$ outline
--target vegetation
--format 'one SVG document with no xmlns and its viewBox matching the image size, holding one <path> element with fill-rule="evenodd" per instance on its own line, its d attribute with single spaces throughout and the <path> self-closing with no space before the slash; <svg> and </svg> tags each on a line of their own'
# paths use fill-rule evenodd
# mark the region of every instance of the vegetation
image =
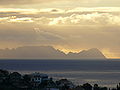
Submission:
<svg viewBox="0 0 120 90">
<path fill-rule="evenodd" d="M 75 85 L 70 81 L 66 79 L 62 79 L 57 81 L 53 81 L 53 80 L 54 79 L 50 78 L 47 80 L 45 80 L 40 83 L 36 83 L 31 81 L 31 78 L 29 74 L 23 75 L 19 74 L 21 73 L 16 72 L 12 72 L 12 73 L 5 70 L 1 70 L 0 68 L 0 90 L 120 90 L 120 84 L 117 85 L 116 88 L 110 88 L 112 89 L 105 87 L 99 87 L 98 84 L 94 84 L 94 86 L 90 85 L 92 84 L 86 83 L 82 85 L 75 86 L 77 85 Z"/>
</svg>

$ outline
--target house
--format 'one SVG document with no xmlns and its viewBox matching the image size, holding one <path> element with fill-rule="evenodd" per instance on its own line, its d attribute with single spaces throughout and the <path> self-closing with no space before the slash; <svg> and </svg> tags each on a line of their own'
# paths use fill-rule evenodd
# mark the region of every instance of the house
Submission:
<svg viewBox="0 0 120 90">
<path fill-rule="evenodd" d="M 43 74 L 35 72 L 36 73 L 30 74 L 30 80 L 34 87 L 35 86 L 39 86 L 42 82 L 50 80 L 49 79 L 47 74 Z"/>
<path fill-rule="evenodd" d="M 76 86 L 70 81 L 66 79 L 62 79 L 58 81 L 56 81 L 57 85 L 61 88 L 72 89 Z"/>
<path fill-rule="evenodd" d="M 17 72 L 12 72 L 14 73 L 10 73 L 9 77 L 9 81 L 10 79 L 11 83 L 14 82 L 17 83 L 15 82 L 19 83 L 17 82 L 21 81 L 22 77 L 21 74 L 20 74 Z"/>
<path fill-rule="evenodd" d="M 57 85 L 52 79 L 51 77 L 50 79 L 47 83 L 46 90 L 59 90 L 59 89 Z"/>
</svg>

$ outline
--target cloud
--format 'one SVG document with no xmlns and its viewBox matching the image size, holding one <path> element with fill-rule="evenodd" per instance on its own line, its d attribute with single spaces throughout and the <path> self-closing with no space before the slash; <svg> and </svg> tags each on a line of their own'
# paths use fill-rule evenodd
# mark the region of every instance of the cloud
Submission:
<svg viewBox="0 0 120 90">
<path fill-rule="evenodd" d="M 86 12 L 103 12 L 106 13 L 104 12 L 108 13 L 113 12 L 111 13 L 116 12 L 120 12 L 120 7 L 88 7 L 90 8 L 82 7 L 76 7 L 78 8 L 71 9 L 66 12 L 69 13 L 73 13 Z"/>
<path fill-rule="evenodd" d="M 24 12 L 30 13 L 34 12 L 34 13 L 39 11 L 36 9 L 27 9 L 15 8 L 0 8 L 0 12 L 17 12 L 26 13 Z"/>
<path fill-rule="evenodd" d="M 5 6 L 10 6 L 8 5 L 12 6 L 16 6 L 19 5 L 24 6 L 22 5 L 27 5 L 31 4 L 32 6 L 34 4 L 39 5 L 37 4 L 42 5 L 44 4 L 44 8 L 47 4 L 47 6 L 53 7 L 54 4 L 57 8 L 57 5 L 64 7 L 68 6 L 71 7 L 82 6 L 86 6 L 90 7 L 91 6 L 92 7 L 97 6 L 95 7 L 100 6 L 119 6 L 120 4 L 119 5 L 120 1 L 118 0 L 1 0 L 0 3 L 0 5 Z M 31 7 L 30 5 L 29 7 Z"/>
<path fill-rule="evenodd" d="M 116 16 L 118 15 L 114 15 L 107 13 L 93 13 L 89 14 L 80 14 L 82 15 L 77 14 L 73 14 L 69 16 L 65 17 L 63 17 L 53 18 L 49 24 L 50 25 L 115 25 L 113 24 L 118 25 L 120 25 L 120 15 Z"/>
<path fill-rule="evenodd" d="M 29 9 L 15 8 L 0 8 L 0 13 L 14 13 L 27 14 L 31 14 L 44 13 L 54 13 L 52 14 L 57 13 L 64 13 L 65 11 L 61 9 L 55 8 L 51 8 L 39 9 L 35 9 L 29 8 Z"/>
<path fill-rule="evenodd" d="M 22 17 L 17 16 L 1 17 L 0 19 L 0 23 L 7 23 L 7 22 L 11 23 L 15 22 L 16 23 L 34 23 L 44 25 L 120 25 L 120 15 L 116 15 L 108 13 L 99 13 L 95 12 L 97 13 L 83 14 L 73 14 L 69 16 L 65 16 L 53 17 L 40 17 L 30 16 L 32 17 L 23 16 L 19 15 Z"/>
<path fill-rule="evenodd" d="M 28 22 L 29 23 L 34 21 L 30 18 L 28 17 L 17 18 L 16 16 L 12 16 L 10 17 L 4 17 L 0 18 L 0 23 L 5 23 L 9 22 L 13 23 L 14 22 L 18 23 L 23 22 L 21 23 Z"/>
<path fill-rule="evenodd" d="M 53 33 L 53 32 L 42 30 L 39 28 L 34 28 L 34 32 L 35 31 L 38 38 L 38 41 L 42 41 L 41 40 L 46 43 L 50 44 L 51 43 L 55 43 L 59 42 L 59 43 L 64 40 L 64 37 L 63 37 L 58 34 Z"/>
<path fill-rule="evenodd" d="M 59 2 L 63 1 L 66 2 L 64 0 L 58 1 L 60 0 L 21 0 L 23 1 L 19 0 L 2 0 L 0 1 L 1 3 L 0 4 L 3 5 L 17 5 L 15 4 L 19 5 L 30 4 L 35 4 L 48 3 L 46 4 L 54 2 Z M 65 0 L 68 1 L 73 1 L 71 0 Z"/>
<path fill-rule="evenodd" d="M 93 8 L 85 8 L 69 9 L 50 8 L 40 9 L 28 9 L 8 8 L 0 9 L 0 38 L 1 46 L 4 47 L 14 47 L 14 45 L 19 43 L 19 45 L 51 45 L 57 48 L 61 47 L 59 48 L 66 50 L 80 50 L 92 48 L 97 48 L 103 51 L 109 58 L 111 53 L 114 52 L 113 58 L 114 57 L 120 57 L 119 51 L 120 39 L 119 41 L 120 29 L 120 12 L 118 6 L 117 8 L 111 7 L 112 8 L 108 7 L 101 8 L 95 7 Z M 11 44 L 10 46 L 8 45 Z"/>
<path fill-rule="evenodd" d="M 104 24 L 108 25 L 112 25 L 114 24 L 119 25 L 120 21 L 120 8 L 116 7 L 102 7 L 86 8 L 82 8 L 78 7 L 80 8 L 70 9 L 65 9 L 53 8 L 37 9 L 28 9 L 12 8 L 1 8 L 0 11 L 0 21 L 1 23 L 8 22 L 17 22 L 15 23 L 24 22 L 28 22 L 32 23 L 33 22 L 44 25 L 44 24 L 47 25 L 104 25 Z"/>
<path fill-rule="evenodd" d="M 36 9 L 28 8 L 30 9 L 16 8 L 0 8 L 0 17 L 8 17 L 12 16 L 23 17 L 44 17 L 42 16 L 47 17 L 55 17 L 61 15 L 65 13 L 65 10 L 64 9 L 54 8 L 50 8 L 40 9 Z"/>
<path fill-rule="evenodd" d="M 1 44 L 7 43 L 7 44 L 11 43 L 16 44 L 14 43 L 19 43 L 21 45 L 34 45 L 39 44 L 37 45 L 45 44 L 54 45 L 58 43 L 63 41 L 65 39 L 60 35 L 55 33 L 48 30 L 49 29 L 45 30 L 41 30 L 43 29 L 38 27 L 36 29 L 36 25 L 29 23 L 23 24 L 25 23 L 20 24 L 16 23 L 7 23 L 5 24 L 0 24 L 0 42 L 2 42 Z"/>
<path fill-rule="evenodd" d="M 104 51 L 104 53 L 108 53 L 109 50 L 109 55 L 108 55 L 109 57 L 113 50 L 115 55 L 114 56 L 114 57 L 118 57 L 119 55 L 119 51 L 120 39 L 119 41 L 120 29 L 119 31 L 120 26 L 115 25 L 105 26 L 107 25 L 99 26 L 93 26 L 89 25 L 85 26 L 75 26 L 71 25 L 65 26 L 55 26 L 41 25 L 37 25 L 34 23 L 7 23 L 5 24 L 0 24 L 0 39 L 1 45 L 4 45 L 4 47 L 8 47 L 7 45 L 11 44 L 9 47 L 13 47 L 16 44 L 23 45 L 21 46 L 28 45 L 51 45 L 57 48 L 59 48 L 67 50 L 72 49 L 73 51 L 76 50 L 80 50 L 92 48 L 97 48 Z M 118 51 L 115 51 L 116 50 Z"/>
<path fill-rule="evenodd" d="M 19 0 L 1 0 L 1 4 L 28 4 L 33 3 L 31 4 L 36 3 L 43 3 L 54 2 L 58 2 L 60 0 L 49 0 L 51 1 L 47 0 L 21 0 L 23 1 Z M 85 1 L 83 2 L 88 2 L 88 0 L 84 0 L 86 1 L 82 0 L 82 2 Z M 71 0 L 65 0 L 68 1 L 73 1 Z M 98 0 L 94 0 L 92 1 L 96 1 Z"/>
</svg>

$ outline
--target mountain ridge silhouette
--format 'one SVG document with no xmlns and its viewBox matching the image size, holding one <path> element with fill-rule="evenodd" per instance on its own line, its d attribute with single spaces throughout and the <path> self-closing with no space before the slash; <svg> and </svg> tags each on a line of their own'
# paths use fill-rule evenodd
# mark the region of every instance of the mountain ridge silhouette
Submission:
<svg viewBox="0 0 120 90">
<path fill-rule="evenodd" d="M 96 48 L 88 49 L 89 50 L 84 50 L 80 52 L 76 53 L 70 52 L 67 54 L 66 54 L 63 52 L 59 50 L 54 48 L 51 46 L 22 46 L 24 47 L 19 47 L 15 49 L 14 48 L 12 49 L 0 49 L 0 58 L 15 59 L 13 58 L 18 59 L 106 59 L 106 58 L 102 53 L 101 51 Z"/>
</svg>

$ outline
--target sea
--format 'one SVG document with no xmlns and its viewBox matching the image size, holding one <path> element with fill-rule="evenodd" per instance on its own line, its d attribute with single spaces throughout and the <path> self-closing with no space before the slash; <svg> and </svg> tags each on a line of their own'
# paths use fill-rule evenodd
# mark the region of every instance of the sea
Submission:
<svg viewBox="0 0 120 90">
<path fill-rule="evenodd" d="M 99 84 L 99 86 L 115 87 L 120 81 L 120 62 L 119 58 L 118 60 L 109 59 L 105 60 L 46 60 L 22 59 L 1 59 L 0 62 L 0 69 L 4 69 L 9 71 L 12 72 L 18 72 L 22 74 L 22 75 L 26 74 L 30 74 L 36 72 L 37 72 L 41 73 L 46 74 L 50 77 L 51 77 L 55 80 L 65 79 L 65 78 L 71 81 L 76 85 L 81 85 L 85 83 L 90 83 L 91 85 L 98 84 Z"/>
</svg>

